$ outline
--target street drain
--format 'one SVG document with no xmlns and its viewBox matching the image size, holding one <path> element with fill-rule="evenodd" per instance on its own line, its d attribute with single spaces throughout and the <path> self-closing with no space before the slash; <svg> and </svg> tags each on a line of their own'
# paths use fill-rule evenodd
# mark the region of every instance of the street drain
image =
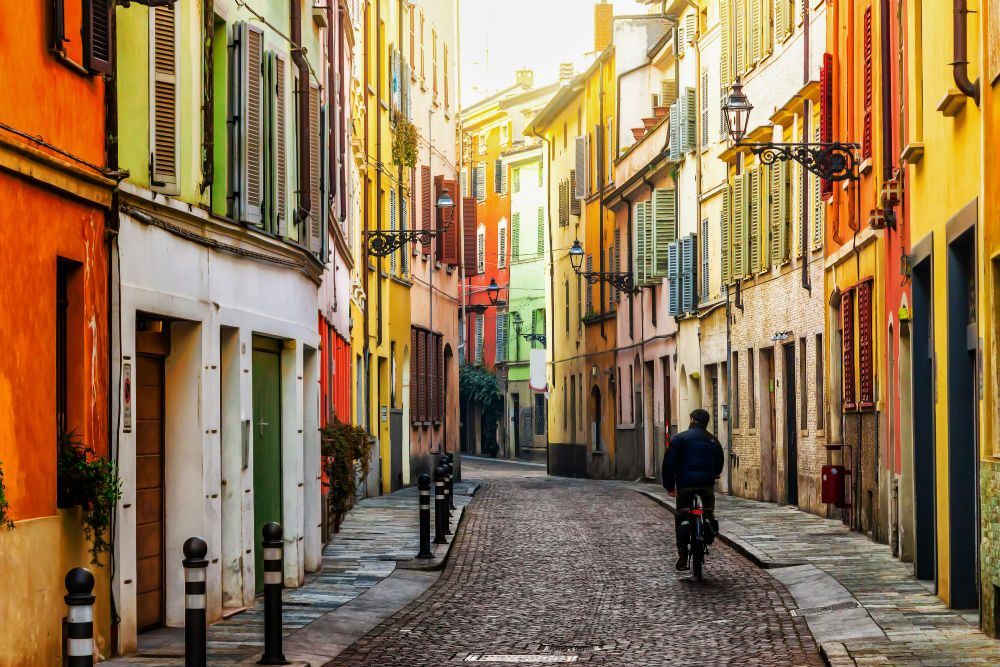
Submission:
<svg viewBox="0 0 1000 667">
<path fill-rule="evenodd" d="M 464 662 L 503 663 L 563 663 L 576 662 L 579 656 L 573 655 L 495 655 L 471 654 L 465 658 Z"/>
<path fill-rule="evenodd" d="M 828 612 L 858 608 L 862 606 L 857 600 L 851 600 L 819 607 L 807 608 L 803 608 L 790 610 L 791 616 L 803 616 L 819 614 Z"/>
</svg>

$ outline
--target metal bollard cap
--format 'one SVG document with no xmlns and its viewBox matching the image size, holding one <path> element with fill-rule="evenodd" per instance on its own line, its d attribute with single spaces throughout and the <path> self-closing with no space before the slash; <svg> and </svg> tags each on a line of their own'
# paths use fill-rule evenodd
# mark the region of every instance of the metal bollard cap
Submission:
<svg viewBox="0 0 1000 667">
<path fill-rule="evenodd" d="M 263 542 L 265 546 L 278 547 L 282 546 L 283 532 L 282 525 L 274 521 L 263 525 L 262 532 Z"/>
<path fill-rule="evenodd" d="M 95 583 L 95 577 L 89 569 L 82 567 L 77 567 L 70 570 L 65 577 L 65 586 L 68 593 L 64 598 L 67 605 L 72 606 L 81 606 L 94 604 L 96 598 L 92 593 Z"/>
<path fill-rule="evenodd" d="M 447 473 L 444 465 L 439 465 L 435 470 L 434 477 L 435 481 L 443 481 Z"/>
<path fill-rule="evenodd" d="M 429 490 L 431 486 L 431 479 L 429 475 L 425 474 L 420 474 L 418 478 L 418 489 L 423 490 Z"/>
<path fill-rule="evenodd" d="M 185 557 L 181 564 L 186 568 L 202 568 L 207 567 L 208 563 L 205 559 L 208 549 L 206 541 L 199 537 L 195 536 L 187 539 L 183 545 L 182 550 Z"/>
</svg>

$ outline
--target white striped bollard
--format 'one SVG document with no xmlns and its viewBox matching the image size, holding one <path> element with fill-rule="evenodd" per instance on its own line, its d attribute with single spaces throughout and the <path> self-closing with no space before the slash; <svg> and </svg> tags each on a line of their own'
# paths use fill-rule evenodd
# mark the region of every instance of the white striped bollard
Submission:
<svg viewBox="0 0 1000 667">
<path fill-rule="evenodd" d="M 445 473 L 444 494 L 445 498 L 444 505 L 445 531 L 445 535 L 452 535 L 453 534 L 450 528 L 450 521 L 452 514 L 451 492 L 450 481 L 452 468 L 450 464 L 444 462 L 443 466 Z"/>
<path fill-rule="evenodd" d="M 443 464 L 435 470 L 434 476 L 435 498 L 435 535 L 434 544 L 447 544 L 446 532 L 448 521 L 444 490 L 446 473 Z"/>
<path fill-rule="evenodd" d="M 421 474 L 418 478 L 419 506 L 419 539 L 420 543 L 419 552 L 416 558 L 423 559 L 428 559 L 433 557 L 430 545 L 431 541 L 430 537 L 431 487 L 431 481 L 429 475 L 425 474 Z"/>
<path fill-rule="evenodd" d="M 207 543 L 199 537 L 190 537 L 182 547 L 184 558 L 182 562 L 184 569 L 185 591 L 185 667 L 206 667 L 207 663 L 206 579 L 207 565 Z"/>
<path fill-rule="evenodd" d="M 282 652 L 282 631 L 283 547 L 283 528 L 279 523 L 271 522 L 262 527 L 262 535 L 264 579 L 264 652 L 258 664 L 265 665 L 283 665 L 288 664 Z"/>
<path fill-rule="evenodd" d="M 454 502 L 454 454 L 450 453 L 446 453 L 446 461 L 449 467 L 449 472 L 447 480 L 449 503 L 449 510 L 456 510 L 457 508 Z"/>
<path fill-rule="evenodd" d="M 64 597 L 68 610 L 66 632 L 66 667 L 90 667 L 94 666 L 93 611 L 95 597 L 92 593 L 95 582 L 93 574 L 86 568 L 78 567 L 69 571 L 64 579 L 67 593 Z"/>
</svg>

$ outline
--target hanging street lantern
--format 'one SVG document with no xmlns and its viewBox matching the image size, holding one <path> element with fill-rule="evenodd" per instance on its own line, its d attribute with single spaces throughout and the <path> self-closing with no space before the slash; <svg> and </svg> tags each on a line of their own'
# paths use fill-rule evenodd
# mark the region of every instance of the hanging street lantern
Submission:
<svg viewBox="0 0 1000 667">
<path fill-rule="evenodd" d="M 427 246 L 436 238 L 440 236 L 450 228 L 451 224 L 450 220 L 441 227 L 433 229 L 404 229 L 400 230 L 388 229 L 371 230 L 366 232 L 368 254 L 377 257 L 385 257 L 390 256 L 408 243 L 419 243 Z M 451 210 L 455 207 L 455 203 L 447 188 L 442 188 L 435 205 L 439 211 Z"/>
<path fill-rule="evenodd" d="M 638 293 L 633 274 L 629 272 L 603 272 L 581 271 L 585 252 L 579 240 L 575 240 L 569 252 L 571 264 L 576 274 L 583 278 L 591 285 L 604 282 L 620 292 L 625 293 Z"/>
</svg>

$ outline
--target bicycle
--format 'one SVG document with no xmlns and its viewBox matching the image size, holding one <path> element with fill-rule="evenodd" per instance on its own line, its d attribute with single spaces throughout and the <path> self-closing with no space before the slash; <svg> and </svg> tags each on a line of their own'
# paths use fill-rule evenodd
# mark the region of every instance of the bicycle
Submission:
<svg viewBox="0 0 1000 667">
<path fill-rule="evenodd" d="M 691 508 L 683 510 L 685 514 L 689 515 L 693 520 L 681 522 L 682 528 L 686 523 L 688 527 L 686 532 L 688 540 L 688 556 L 691 562 L 692 572 L 696 580 L 702 581 L 704 559 L 707 554 L 707 539 L 703 504 L 699 495 L 695 494 L 692 499 Z M 709 530 L 713 530 L 710 526 Z"/>
</svg>

